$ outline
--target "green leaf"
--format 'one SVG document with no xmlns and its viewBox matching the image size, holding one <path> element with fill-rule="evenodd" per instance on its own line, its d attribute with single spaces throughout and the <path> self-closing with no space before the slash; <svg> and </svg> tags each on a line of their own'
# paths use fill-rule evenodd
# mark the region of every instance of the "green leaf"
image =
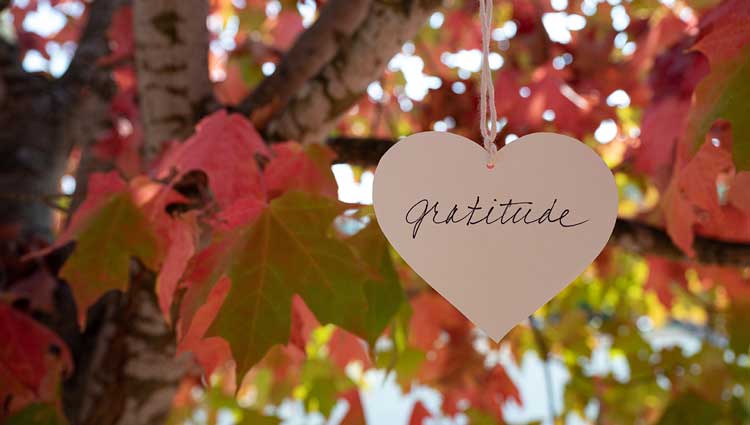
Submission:
<svg viewBox="0 0 750 425">
<path fill-rule="evenodd" d="M 739 57 L 725 62 L 713 63 L 711 72 L 697 87 L 695 93 L 695 102 L 688 119 L 688 140 L 696 151 L 705 140 L 706 135 L 716 120 L 721 119 L 727 120 L 731 124 L 732 136 L 732 153 L 735 166 L 739 170 L 750 170 L 750 121 L 748 117 L 750 113 L 750 56 L 747 49 L 743 49 Z"/>
<path fill-rule="evenodd" d="M 721 0 L 686 0 L 687 5 L 694 9 L 698 10 L 702 10 L 710 8 L 715 6 L 721 2 Z"/>
<path fill-rule="evenodd" d="M 129 264 L 131 257 L 137 257 L 150 269 L 155 270 L 158 266 L 160 253 L 156 236 L 142 211 L 134 203 L 128 190 L 115 194 L 90 215 L 77 229 L 76 234 L 77 244 L 74 252 L 61 270 L 61 277 L 70 283 L 74 290 L 79 307 L 85 308 L 91 304 L 101 295 L 107 291 L 115 289 L 126 290 L 129 280 Z"/>
<path fill-rule="evenodd" d="M 713 424 L 720 420 L 722 416 L 722 412 L 720 406 L 704 399 L 692 392 L 686 392 L 671 401 L 664 412 L 657 425 L 698 425 Z"/>
<path fill-rule="evenodd" d="M 4 425 L 68 425 L 67 421 L 60 413 L 55 406 L 45 403 L 36 403 L 30 405 L 8 418 Z"/>
<path fill-rule="evenodd" d="M 497 423 L 496 419 L 481 410 L 473 408 L 469 408 L 466 412 L 466 416 L 468 417 L 470 423 L 474 425 L 496 425 Z"/>
<path fill-rule="evenodd" d="M 303 401 L 308 411 L 316 411 L 322 413 L 325 417 L 329 416 L 333 408 L 336 404 L 341 393 L 355 386 L 353 382 L 339 369 L 328 359 L 309 359 L 304 365 L 300 374 L 301 384 L 295 391 Z"/>
<path fill-rule="evenodd" d="M 409 387 L 413 382 L 426 358 L 426 353 L 414 347 L 408 347 L 401 351 L 394 349 L 378 353 L 375 363 L 378 369 L 384 369 L 388 372 L 394 371 L 398 383 L 405 388 Z"/>
<path fill-rule="evenodd" d="M 364 289 L 368 304 L 369 312 L 366 319 L 366 339 L 372 346 L 391 320 L 398 312 L 406 298 L 391 257 L 389 245 L 382 233 L 373 216 L 369 225 L 347 240 L 356 250 L 362 260 L 374 270 L 376 274 L 365 282 Z"/>
<path fill-rule="evenodd" d="M 254 410 L 243 409 L 239 412 L 242 418 L 237 422 L 237 425 L 277 425 L 281 423 L 280 419 L 275 417 L 265 416 L 258 412 Z"/>
<path fill-rule="evenodd" d="M 750 304 L 743 302 L 734 302 L 727 313 L 727 331 L 729 335 L 729 347 L 738 355 L 743 354 L 747 354 L 750 347 L 750 326 L 747 325 L 750 323 Z"/>
<path fill-rule="evenodd" d="M 191 284 L 184 302 L 189 312 L 205 301 L 212 286 L 224 275 L 232 281 L 229 293 L 207 332 L 208 336 L 224 337 L 230 345 L 240 376 L 260 360 L 273 345 L 287 343 L 290 332 L 291 301 L 294 294 L 299 294 L 320 322 L 335 324 L 361 337 L 370 335 L 367 327 L 370 315 L 364 289 L 374 277 L 349 245 L 332 236 L 330 230 L 333 220 L 346 208 L 342 203 L 324 197 L 295 192 L 290 192 L 274 200 L 258 217 L 238 226 L 194 258 L 186 279 Z"/>
</svg>

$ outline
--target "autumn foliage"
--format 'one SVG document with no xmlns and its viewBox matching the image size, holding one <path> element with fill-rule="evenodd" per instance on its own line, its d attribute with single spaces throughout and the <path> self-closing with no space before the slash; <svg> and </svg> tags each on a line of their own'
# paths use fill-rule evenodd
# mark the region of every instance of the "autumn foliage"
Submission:
<svg viewBox="0 0 750 425">
<path fill-rule="evenodd" d="M 208 66 L 218 107 L 205 114 L 187 139 L 164 141 L 158 156 L 143 155 L 144 124 L 134 64 L 133 13 L 129 4 L 117 9 L 107 32 L 111 52 L 97 65 L 110 70 L 115 90 L 107 104 L 111 125 L 90 148 L 72 148 L 68 173 L 79 177 L 78 192 L 61 202 L 55 241 L 27 241 L 2 254 L 4 280 L 0 286 L 0 424 L 66 423 L 65 384 L 78 366 L 71 339 L 54 325 L 62 314 L 84 327 L 105 294 L 131 289 L 134 260 L 156 275 L 153 289 L 159 314 L 174 335 L 174 358 L 188 358 L 193 366 L 181 377 L 168 423 L 192 423 L 200 410 L 211 424 L 220 412 L 229 412 L 236 424 L 280 423 L 284 403 L 295 403 L 303 412 L 349 424 L 374 423 L 389 408 L 366 403 L 363 394 L 391 378 L 404 394 L 425 386 L 441 395 L 438 403 L 416 400 L 403 419 L 419 425 L 429 418 L 488 424 L 528 420 L 508 417 L 508 406 L 547 412 L 536 418 L 577 416 L 591 423 L 700 424 L 750 422 L 750 118 L 750 3 L 745 0 L 537 0 L 496 0 L 492 50 L 500 145 L 535 131 L 554 131 L 574 136 L 597 151 L 612 169 L 620 192 L 620 219 L 644 224 L 673 247 L 669 256 L 639 235 L 610 244 L 593 265 L 565 290 L 496 345 L 413 272 L 386 243 L 369 205 L 342 202 L 331 167 L 340 153 L 323 140 L 309 145 L 269 138 L 263 111 L 248 118 L 233 109 L 271 72 L 326 1 L 212 0 L 209 21 L 212 40 Z M 421 130 L 448 130 L 480 141 L 476 59 L 482 41 L 475 1 L 447 0 L 359 98 L 343 114 L 331 137 L 387 143 Z M 50 60 L 50 46 L 70 45 L 80 39 L 91 4 L 69 0 L 13 2 L 7 9 L 21 55 L 36 54 Z M 521 392 L 519 367 L 535 357 L 568 370 L 566 383 L 541 382 L 537 386 L 563 392 L 548 410 L 546 396 Z M 55 34 L 41 35 L 22 24 L 42 7 L 53 7 L 66 18 Z M 56 301 L 61 291 L 72 294 L 75 306 L 61 313 Z M 352 166 L 358 181 L 377 164 Z M 102 165 L 94 172 L 80 172 L 87 157 Z M 3 238 L 17 238 L 10 223 L 0 223 Z M 73 2 L 84 12 L 70 13 Z"/>
</svg>

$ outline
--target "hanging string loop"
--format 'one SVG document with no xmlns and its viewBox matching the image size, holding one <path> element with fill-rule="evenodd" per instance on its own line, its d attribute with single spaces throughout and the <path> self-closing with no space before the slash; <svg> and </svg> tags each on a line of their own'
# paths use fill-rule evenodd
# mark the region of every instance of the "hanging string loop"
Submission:
<svg viewBox="0 0 750 425">
<path fill-rule="evenodd" d="M 487 165 L 490 169 L 494 167 L 497 151 L 497 147 L 494 143 L 497 135 L 497 116 L 495 100 L 494 84 L 492 78 L 492 72 L 489 64 L 490 44 L 492 28 L 493 8 L 493 0 L 479 0 L 480 6 L 480 16 L 482 35 L 482 57 L 480 91 L 480 128 L 483 139 L 484 148 L 486 149 L 488 154 Z"/>
</svg>

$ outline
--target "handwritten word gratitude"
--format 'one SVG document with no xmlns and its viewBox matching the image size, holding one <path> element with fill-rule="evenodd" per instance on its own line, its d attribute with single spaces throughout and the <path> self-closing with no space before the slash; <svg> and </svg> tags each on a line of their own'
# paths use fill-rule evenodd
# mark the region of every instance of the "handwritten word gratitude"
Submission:
<svg viewBox="0 0 750 425">
<path fill-rule="evenodd" d="M 433 202 L 427 199 L 421 199 L 408 209 L 405 217 L 406 223 L 412 225 L 412 238 L 416 240 L 420 228 L 426 220 L 436 225 L 465 223 L 466 226 L 480 225 L 484 224 L 489 225 L 499 222 L 503 225 L 511 223 L 530 225 L 534 224 L 555 223 L 564 228 L 569 228 L 580 226 L 590 220 L 585 220 L 573 223 L 563 220 L 572 212 L 568 209 L 562 209 L 558 214 L 554 213 L 558 199 L 554 199 L 551 205 L 540 214 L 534 210 L 534 202 L 516 202 L 510 199 L 506 202 L 499 202 L 495 199 L 488 205 L 483 205 L 478 195 L 474 204 L 461 207 L 455 203 L 445 216 L 440 216 L 439 202 Z"/>
</svg>

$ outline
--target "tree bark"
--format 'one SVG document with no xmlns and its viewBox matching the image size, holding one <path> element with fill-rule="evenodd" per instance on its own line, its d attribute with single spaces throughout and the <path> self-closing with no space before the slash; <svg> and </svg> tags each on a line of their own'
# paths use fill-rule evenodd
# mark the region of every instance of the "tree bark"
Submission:
<svg viewBox="0 0 750 425">
<path fill-rule="evenodd" d="M 136 260 L 131 261 L 131 285 L 127 293 L 112 292 L 104 296 L 88 313 L 88 325 L 83 338 L 84 342 L 76 353 L 76 377 L 68 387 L 80 395 L 75 406 L 70 411 L 71 419 L 75 424 L 90 425 L 159 425 L 164 423 L 170 411 L 174 395 L 181 380 L 191 368 L 192 360 L 184 356 L 176 358 L 176 347 L 174 334 L 163 318 L 154 292 L 155 275 Z"/>
<path fill-rule="evenodd" d="M 373 0 L 367 16 L 351 38 L 341 41 L 338 53 L 320 71 L 315 78 L 307 82 L 269 124 L 266 133 L 269 138 L 275 140 L 295 140 L 303 143 L 314 142 L 323 142 L 340 117 L 361 98 L 369 84 L 379 78 L 388 62 L 404 43 L 414 36 L 435 8 L 440 4 L 441 0 Z"/>
<path fill-rule="evenodd" d="M 0 79 L 2 88 L 0 98 L 0 150 L 0 221 L 9 229 L 15 229 L 14 237 L 23 240 L 37 239 L 52 240 L 52 210 L 49 204 L 49 197 L 59 192 L 59 180 L 63 173 L 68 149 L 63 142 L 62 131 L 66 112 L 70 107 L 69 98 L 61 86 L 51 83 L 41 75 L 27 74 L 22 69 L 16 47 L 3 42 L 0 46 Z"/>
<path fill-rule="evenodd" d="M 136 46 L 136 68 L 144 134 L 144 154 L 147 161 L 158 154 L 164 142 L 183 139 L 192 134 L 195 124 L 209 107 L 213 100 L 211 83 L 208 74 L 208 47 L 209 37 L 206 21 L 208 10 L 208 0 L 134 0 L 134 34 Z"/>
<path fill-rule="evenodd" d="M 257 126 L 264 126 L 266 120 L 288 104 L 290 99 L 336 55 L 342 42 L 349 39 L 367 16 L 373 0 L 330 0 L 323 7 L 318 18 L 309 29 L 302 33 L 287 52 L 273 74 L 263 80 L 259 86 L 235 109 L 251 118 Z"/>
<path fill-rule="evenodd" d="M 109 101 L 116 90 L 110 79 L 110 70 L 97 67 L 99 59 L 109 52 L 107 34 L 113 13 L 128 0 L 95 0 L 90 6 L 89 17 L 70 67 L 62 78 L 53 81 L 41 74 L 28 74 L 22 68 L 17 47 L 0 41 L 0 124 L 3 128 L 0 139 L 0 223 L 3 227 L 1 249 L 4 254 L 1 272 L 6 280 L 2 287 L 11 287 L 14 283 L 6 273 L 16 265 L 13 254 L 21 256 L 41 240 L 49 242 L 53 237 L 51 197 L 57 194 L 71 148 L 76 145 L 84 149 L 94 144 L 101 130 L 110 128 Z M 43 322 L 63 336 L 73 353 L 76 374 L 65 383 L 64 409 L 72 424 L 111 424 L 134 425 L 162 423 L 172 406 L 172 398 L 178 382 L 188 370 L 190 361 L 175 358 L 175 338 L 160 313 L 154 294 L 152 273 L 135 266 L 131 290 L 127 293 L 113 293 L 102 298 L 89 315 L 86 332 L 79 334 L 73 297 L 65 282 L 59 282 L 55 294 L 55 312 Z M 146 85 L 145 90 L 156 90 L 146 97 L 155 102 L 148 105 L 163 105 L 157 95 L 166 91 L 171 98 L 192 99 L 193 85 L 210 94 L 205 57 L 208 43 L 205 23 L 207 2 L 199 1 L 203 7 L 189 9 L 191 23 L 199 22 L 198 31 L 205 35 L 198 54 L 182 49 L 184 55 L 174 54 L 184 65 L 186 57 L 198 58 L 199 62 L 173 74 L 182 75 L 200 69 L 199 81 L 182 81 L 188 88 L 188 94 L 175 93 L 170 80 L 155 88 Z M 157 46 L 147 45 L 141 63 L 145 68 L 146 80 L 160 71 L 151 67 L 167 66 L 166 62 L 149 59 L 158 52 Z M 157 27 L 170 34 L 171 15 L 157 13 L 148 24 Z M 196 34 L 178 22 L 175 34 L 188 40 Z M 145 115 L 158 124 L 160 110 L 146 107 L 153 115 Z M 193 128 L 195 122 L 191 114 L 191 121 L 185 122 L 183 130 Z M 164 2 L 149 2 L 148 9 Z M 173 102 L 169 106 L 185 112 Z M 168 69 L 161 78 L 173 75 Z"/>
</svg>

